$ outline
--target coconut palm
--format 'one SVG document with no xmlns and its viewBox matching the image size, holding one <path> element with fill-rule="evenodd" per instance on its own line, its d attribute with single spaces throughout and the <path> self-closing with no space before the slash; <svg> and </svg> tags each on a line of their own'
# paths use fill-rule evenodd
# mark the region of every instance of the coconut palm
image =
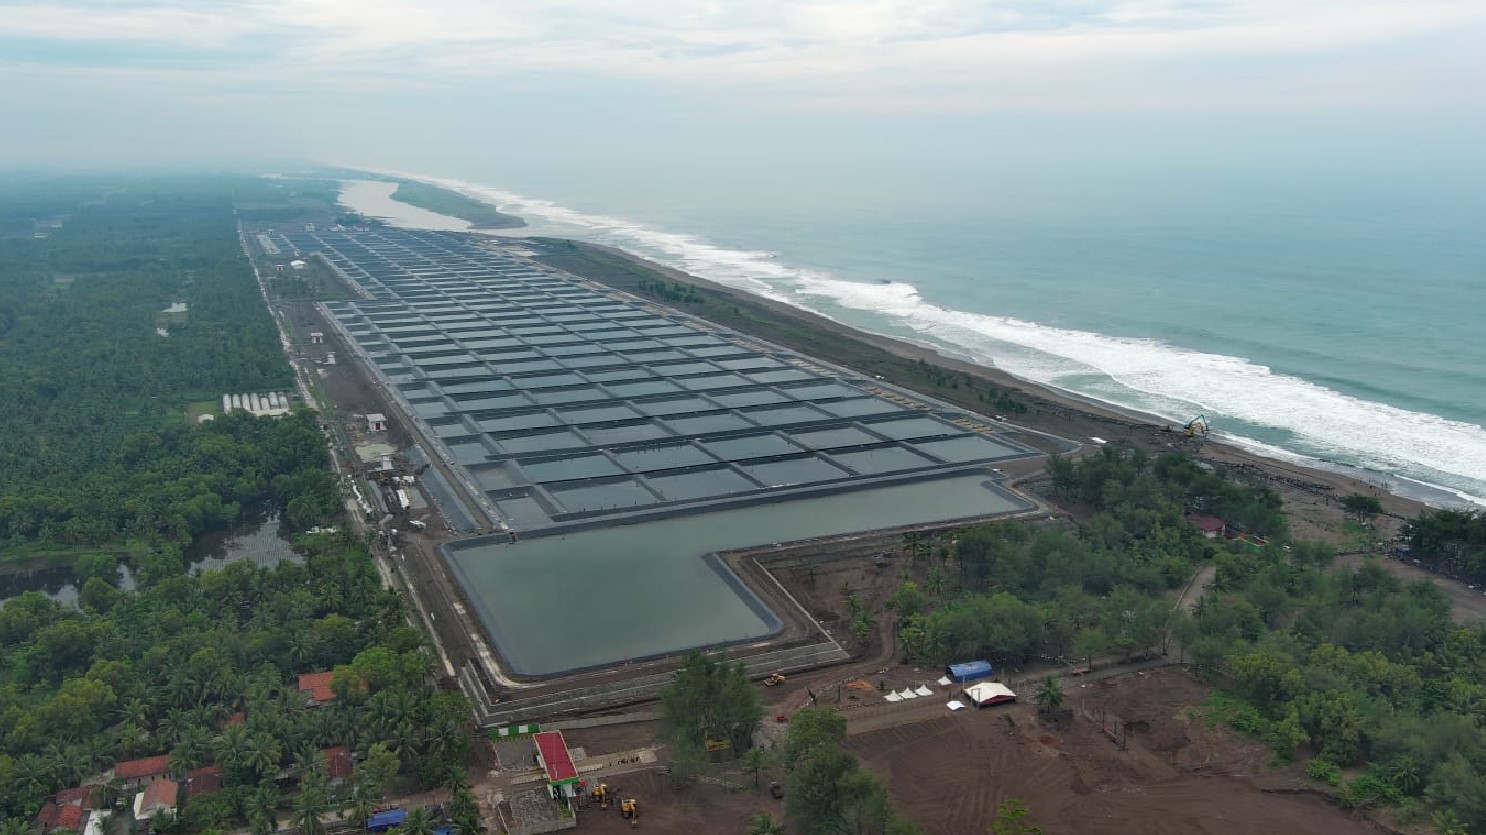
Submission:
<svg viewBox="0 0 1486 835">
<path fill-rule="evenodd" d="M 245 725 L 238 724 L 229 726 L 223 730 L 216 743 L 216 757 L 219 764 L 229 769 L 240 769 L 245 767 L 247 749 L 252 736 L 250 732 Z"/>
<path fill-rule="evenodd" d="M 272 776 L 278 769 L 282 756 L 283 749 L 277 738 L 265 733 L 251 735 L 243 754 L 243 765 L 261 776 Z"/>
<path fill-rule="evenodd" d="M 320 817 L 330 810 L 323 773 L 311 772 L 311 775 L 301 782 L 299 791 L 294 800 L 291 821 L 300 831 L 302 835 L 324 835 L 325 829 Z"/>
<path fill-rule="evenodd" d="M 1452 809 L 1444 809 L 1434 813 L 1431 818 L 1431 827 L 1436 835 L 1468 835 L 1469 831 Z"/>
<path fill-rule="evenodd" d="M 409 811 L 402 825 L 393 831 L 399 835 L 434 835 L 434 826 L 426 809 L 419 808 Z"/>
<path fill-rule="evenodd" d="M 1054 675 L 1047 675 L 1036 692 L 1035 697 L 1039 712 L 1046 713 L 1056 713 L 1062 706 L 1065 700 L 1065 694 L 1059 680 Z"/>
</svg>

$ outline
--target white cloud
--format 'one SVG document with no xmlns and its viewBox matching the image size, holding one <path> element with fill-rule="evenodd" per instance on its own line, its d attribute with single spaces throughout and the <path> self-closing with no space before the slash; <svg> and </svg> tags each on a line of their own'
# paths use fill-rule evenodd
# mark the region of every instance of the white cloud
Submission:
<svg viewBox="0 0 1486 835">
<path fill-rule="evenodd" d="M 179 71 L 182 83 L 209 84 L 231 76 L 333 88 L 374 80 L 436 85 L 589 76 L 664 89 L 697 90 L 744 89 L 780 103 L 824 102 L 843 107 L 911 107 L 1045 106 L 1058 100 L 1078 107 L 1111 98 L 1173 102 L 1199 98 L 1206 83 L 1240 97 L 1277 95 L 1272 70 L 1294 79 L 1300 88 L 1332 90 L 1343 98 L 1366 98 L 1371 52 L 1413 48 L 1419 62 L 1437 61 L 1481 80 L 1481 60 L 1411 46 L 1412 41 L 1486 34 L 1486 4 L 1468 0 L 1306 0 L 1207 0 L 757 0 L 751 3 L 716 0 L 555 0 L 551 3 L 510 0 L 177 0 L 7 4 L 0 0 L 0 37 L 69 44 L 105 42 L 161 47 L 155 69 L 169 76 L 171 48 L 221 50 L 224 56 L 211 72 L 196 65 Z M 1232 74 L 1233 63 L 1251 62 L 1265 78 L 1246 86 Z M 1389 84 L 1389 96 L 1424 95 Z"/>
</svg>

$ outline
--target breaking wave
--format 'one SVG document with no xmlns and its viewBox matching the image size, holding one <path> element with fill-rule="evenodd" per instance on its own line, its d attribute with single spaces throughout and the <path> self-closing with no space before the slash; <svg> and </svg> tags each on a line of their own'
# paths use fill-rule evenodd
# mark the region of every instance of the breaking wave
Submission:
<svg viewBox="0 0 1486 835">
<path fill-rule="evenodd" d="M 825 315 L 856 327 L 933 346 L 946 352 L 996 366 L 1022 378 L 1179 422 L 1203 412 L 1212 418 L 1228 440 L 1258 451 L 1298 460 L 1331 462 L 1437 488 L 1474 503 L 1486 504 L 1486 431 L 1481 426 L 1354 397 L 1244 359 L 1184 349 L 1156 339 L 1133 339 L 1047 326 L 1019 319 L 952 309 L 927 301 L 911 283 L 864 283 L 782 263 L 770 252 L 727 249 L 697 236 L 656 230 L 632 221 L 577 211 L 552 202 L 468 182 L 399 174 L 426 180 L 495 204 L 557 234 L 609 245 L 712 281 Z"/>
</svg>

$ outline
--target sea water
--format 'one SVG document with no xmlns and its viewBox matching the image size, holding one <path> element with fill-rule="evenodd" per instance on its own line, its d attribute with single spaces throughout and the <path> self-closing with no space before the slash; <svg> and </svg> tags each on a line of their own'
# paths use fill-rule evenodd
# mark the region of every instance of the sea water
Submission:
<svg viewBox="0 0 1486 835">
<path fill-rule="evenodd" d="M 819 312 L 847 324 L 925 344 L 1032 380 L 1180 422 L 1204 413 L 1219 436 L 1270 454 L 1362 468 L 1404 493 L 1426 484 L 1444 488 L 1443 497 L 1486 502 L 1486 340 L 1482 339 L 1486 291 L 1486 190 L 1481 173 L 1422 170 L 1390 176 L 1342 167 L 1210 172 L 1203 169 L 1072 170 L 899 162 L 855 170 L 797 167 L 785 171 L 719 162 L 675 176 L 619 168 L 489 168 L 459 177 L 431 178 L 525 217 L 534 231 L 605 243 L 712 280 Z"/>
</svg>

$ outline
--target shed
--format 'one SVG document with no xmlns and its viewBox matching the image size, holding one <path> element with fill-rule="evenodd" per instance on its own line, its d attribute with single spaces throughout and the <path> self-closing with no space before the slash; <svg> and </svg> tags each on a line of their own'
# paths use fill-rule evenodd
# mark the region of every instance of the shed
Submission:
<svg viewBox="0 0 1486 835">
<path fill-rule="evenodd" d="M 168 771 L 170 758 L 168 753 L 156 756 L 116 763 L 113 770 L 113 776 L 119 781 L 122 788 L 127 789 L 142 786 L 164 776 Z"/>
<path fill-rule="evenodd" d="M 578 774 L 561 731 L 547 731 L 534 734 L 533 739 L 536 745 L 538 758 L 546 773 L 549 787 L 560 788 L 563 794 L 568 797 L 575 796 Z"/>
<path fill-rule="evenodd" d="M 946 666 L 946 674 L 953 682 L 964 683 L 990 677 L 993 672 L 992 664 L 984 659 L 956 664 Z"/>
<path fill-rule="evenodd" d="M 1210 516 L 1189 516 L 1189 520 L 1202 534 L 1205 538 L 1216 539 L 1226 534 L 1226 523 L 1221 519 Z"/>
<path fill-rule="evenodd" d="M 334 671 L 322 672 L 302 674 L 299 676 L 297 689 L 308 697 L 311 707 L 334 699 L 335 694 L 330 685 L 334 676 Z"/>
<path fill-rule="evenodd" d="M 992 682 L 979 682 L 962 688 L 964 695 L 978 707 L 984 707 L 1016 701 L 1017 697 L 1015 693 L 1004 685 Z"/>
<path fill-rule="evenodd" d="M 402 808 L 394 808 L 373 814 L 367 821 L 367 830 L 374 833 L 383 832 L 402 825 L 407 817 L 407 810 Z"/>
<path fill-rule="evenodd" d="M 370 413 L 366 415 L 369 432 L 381 432 L 386 431 L 387 425 L 387 420 L 386 416 L 380 413 Z"/>
</svg>

